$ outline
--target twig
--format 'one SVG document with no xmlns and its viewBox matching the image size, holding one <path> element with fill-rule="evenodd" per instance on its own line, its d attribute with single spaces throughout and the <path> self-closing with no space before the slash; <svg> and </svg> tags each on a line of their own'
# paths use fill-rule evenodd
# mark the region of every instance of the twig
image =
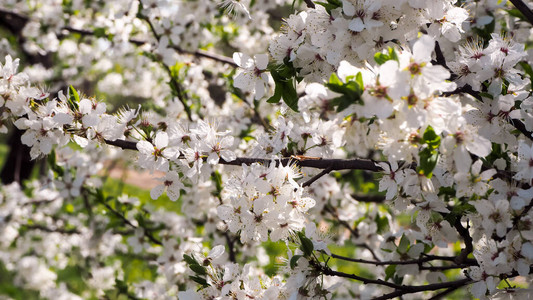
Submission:
<svg viewBox="0 0 533 300">
<path fill-rule="evenodd" d="M 324 210 L 328 212 L 334 217 L 337 222 L 349 230 L 351 234 L 354 238 L 358 238 L 359 237 L 359 233 L 354 229 L 345 221 L 340 219 L 337 213 L 333 207 L 330 207 L 332 206 L 328 204 L 324 206 Z M 355 246 L 359 247 L 364 248 L 370 252 L 372 256 L 376 261 L 380 261 L 379 257 L 376 254 L 372 248 L 366 244 L 362 243 L 355 244 Z"/>
<path fill-rule="evenodd" d="M 530 24 L 533 24 L 533 11 L 521 0 L 510 0 L 511 3 L 523 14 Z"/>
<path fill-rule="evenodd" d="M 176 93 L 177 98 L 183 105 L 189 121 L 192 121 L 192 114 L 191 109 L 186 98 L 185 92 L 179 83 L 173 75 L 171 70 L 169 66 L 164 63 L 162 59 L 159 62 L 163 67 L 167 73 L 170 79 L 170 84 L 173 89 Z M 140 15 L 144 21 L 148 24 L 151 31 L 153 35 L 156 39 L 159 44 L 161 37 L 156 31 L 154 26 L 149 17 Z M 141 6 L 142 8 L 142 4 L 140 1 Z"/>
<path fill-rule="evenodd" d="M 407 260 L 401 261 L 372 261 L 368 260 L 351 258 L 338 255 L 332 253 L 331 257 L 347 261 L 365 264 L 380 265 L 401 265 L 416 264 L 420 264 L 432 261 L 439 260 L 446 260 L 448 259 L 443 259 L 439 257 L 431 257 L 427 256 L 421 257 L 418 259 Z M 471 266 L 471 264 L 467 264 L 466 266 Z M 458 266 L 454 266 L 455 269 Z"/>
<path fill-rule="evenodd" d="M 229 235 L 228 231 L 225 231 L 224 234 L 229 250 L 229 261 L 233 262 L 234 263 L 236 262 L 236 258 L 234 246 L 234 242 Z"/>
<path fill-rule="evenodd" d="M 468 255 L 473 252 L 473 240 L 468 231 L 469 227 L 467 223 L 467 228 L 464 228 L 461 222 L 460 218 L 457 218 L 454 224 L 454 226 L 459 234 L 463 239 L 465 244 L 465 248 L 461 250 L 461 252 L 459 256 L 455 259 L 455 261 L 458 265 L 463 264 L 466 260 Z"/>
<path fill-rule="evenodd" d="M 102 201 L 100 203 L 107 209 L 118 217 L 126 224 L 134 229 L 135 229 L 139 228 L 133 224 L 123 215 L 119 212 L 114 209 L 106 203 Z M 162 246 L 162 242 L 154 237 L 148 230 L 144 230 L 144 236 L 154 243 Z"/>
<path fill-rule="evenodd" d="M 379 297 L 373 298 L 373 300 L 381 300 L 390 299 L 401 296 L 407 294 L 416 293 L 426 291 L 432 291 L 441 289 L 446 288 L 453 288 L 457 289 L 467 285 L 473 282 L 470 278 L 465 278 L 459 280 L 447 282 L 431 284 L 426 285 L 422 286 L 401 286 L 405 289 L 398 289 L 391 293 L 383 295 Z"/>
<path fill-rule="evenodd" d="M 382 203 L 386 200 L 385 196 L 379 195 L 369 195 L 355 194 L 350 195 L 357 201 L 359 202 L 370 203 Z"/>
<path fill-rule="evenodd" d="M 55 228 L 50 228 L 43 225 L 38 224 L 34 224 L 30 225 L 22 224 L 21 226 L 25 227 L 26 229 L 33 230 L 39 230 L 51 233 L 55 232 L 63 234 L 80 234 L 81 232 L 74 228 L 73 229 Z"/>
<path fill-rule="evenodd" d="M 365 284 L 373 284 L 385 286 L 390 287 L 395 289 L 404 290 L 409 289 L 409 286 L 399 285 L 379 279 L 371 279 L 359 276 L 354 274 L 350 274 L 333 270 L 328 267 L 323 266 L 319 266 L 320 270 L 324 275 L 334 276 L 351 279 L 363 282 Z"/>
<path fill-rule="evenodd" d="M 462 286 L 457 285 L 459 286 L 454 286 L 447 289 L 442 292 L 439 293 L 430 298 L 429 300 L 434 300 L 443 299 L 443 297 L 462 287 Z"/>
<path fill-rule="evenodd" d="M 333 168 L 329 167 L 323 170 L 318 174 L 314 176 L 310 179 L 304 183 L 303 182 L 302 187 L 306 187 L 309 186 L 317 180 L 323 176 L 331 172 Z"/>
<path fill-rule="evenodd" d="M 308 8 L 310 8 L 315 9 L 315 5 L 312 0 L 304 0 L 304 1 L 306 4 Z"/>
</svg>

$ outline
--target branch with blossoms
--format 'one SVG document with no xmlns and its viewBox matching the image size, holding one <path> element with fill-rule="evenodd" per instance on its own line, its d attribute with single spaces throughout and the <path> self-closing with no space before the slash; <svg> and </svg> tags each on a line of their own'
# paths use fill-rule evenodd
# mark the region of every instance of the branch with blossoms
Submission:
<svg viewBox="0 0 533 300">
<path fill-rule="evenodd" d="M 370 159 L 357 158 L 355 159 L 329 159 L 313 157 L 297 156 L 292 157 L 278 158 L 269 159 L 261 158 L 237 157 L 231 161 L 227 161 L 223 158 L 219 158 L 218 164 L 238 166 L 259 163 L 269 165 L 273 162 L 276 166 L 281 165 L 286 166 L 292 163 L 301 167 L 305 167 L 328 170 L 328 172 L 332 171 L 349 170 L 362 170 L 374 172 L 378 172 L 382 171 L 377 162 Z M 118 139 L 116 140 L 105 140 L 106 144 L 115 146 L 129 150 L 138 150 L 136 142 Z M 184 159 L 184 156 L 180 156 L 179 159 Z M 309 185 L 313 182 L 306 184 Z M 319 175 L 323 176 L 324 174 Z"/>
<path fill-rule="evenodd" d="M 152 76 L 158 83 L 146 84 L 131 94 L 159 102 L 149 113 L 127 108 L 111 115 L 103 102 L 81 96 L 73 87 L 51 99 L 30 85 L 29 77 L 16 72 L 19 61 L 8 56 L 0 71 L 1 121 L 13 120 L 16 127 L 25 130 L 20 141 L 31 147 L 32 158 L 48 156 L 50 168 L 47 181 L 32 184 L 30 193 L 39 193 L 43 188 L 58 200 L 38 205 L 13 205 L 12 194 L 24 199 L 12 186 L 0 199 L 0 219 L 9 222 L 5 241 L 16 235 L 18 224 L 42 224 L 48 228 L 69 228 L 48 216 L 65 212 L 66 224 L 75 224 L 81 233 L 65 234 L 32 229 L 26 238 L 59 235 L 95 263 L 86 278 L 111 278 L 120 293 L 146 299 L 157 295 L 168 298 L 265 298 L 332 297 L 388 299 L 405 295 L 441 297 L 468 285 L 473 297 L 497 296 L 499 283 L 515 276 L 530 277 L 533 260 L 532 206 L 533 152 L 529 132 L 533 132 L 533 100 L 530 87 L 532 62 L 526 51 L 528 24 L 520 13 L 499 1 L 441 1 L 437 6 L 418 1 L 296 1 L 307 8 L 290 14 L 279 33 L 269 27 L 268 12 L 277 5 L 290 7 L 289 1 L 223 1 L 222 7 L 211 1 L 184 1 L 178 6 L 166 6 L 166 1 L 133 1 L 126 9 L 112 1 L 92 4 L 76 1 L 57 6 L 34 7 L 16 3 L 32 16 L 20 36 L 27 38 L 26 48 L 67 57 L 63 75 L 93 69 L 109 78 L 101 81 L 110 93 L 134 77 Z M 83 188 L 101 190 L 102 161 L 114 156 L 127 157 L 133 165 L 158 174 L 148 196 L 154 205 L 172 205 L 172 210 L 155 210 L 129 197 L 107 202 L 102 193 L 93 207 Z M 190 50 L 211 45 L 230 46 L 237 68 L 223 78 L 207 75 L 222 64 L 180 66 L 173 44 Z M 124 282 L 119 267 L 93 259 L 104 253 L 107 258 L 123 252 L 127 242 L 135 253 L 156 253 L 150 262 L 155 277 L 140 283 Z M 47 252 L 22 260 L 14 253 L 6 264 L 17 269 L 17 274 L 38 274 L 30 266 L 44 266 L 41 270 L 60 270 L 65 264 L 48 258 L 62 256 Z M 263 241 L 281 242 L 288 258 L 275 275 L 265 276 L 271 255 Z M 158 49 L 141 57 L 130 38 L 145 33 L 157 39 Z M 108 37 L 72 40 L 67 37 L 93 35 L 82 30 L 72 36 L 66 28 L 94 22 L 94 35 Z M 105 58 L 94 68 L 80 67 L 78 51 Z M 111 236 L 108 247 L 92 246 L 93 235 L 97 241 L 100 230 Z M 346 247 L 336 253 L 354 253 L 352 258 L 332 254 L 328 246 L 336 242 Z M 94 298 L 111 289 L 108 281 L 98 280 Z M 351 262 L 362 268 L 361 272 L 342 272 L 336 268 Z M 242 99 L 267 118 L 252 119 Z M 55 277 L 47 289 L 38 287 L 42 294 L 57 295 Z M 218 89 L 226 79 L 235 89 L 210 91 L 213 81 Z M 176 96 L 191 106 L 188 121 Z M 383 192 L 383 197 L 363 197 L 357 202 L 358 194 Z M 209 121 L 197 120 L 192 111 L 197 108 Z M 40 249 L 36 241 L 28 241 L 24 249 Z M 132 156 L 105 144 L 136 151 Z M 223 11 L 236 8 L 236 15 L 225 17 Z M 365 266 L 379 276 L 364 275 Z M 91 241 L 89 248 L 74 244 L 79 242 Z M 13 212 L 13 220 L 4 216 L 3 211 Z M 146 223 L 164 224 L 164 228 L 152 227 Z M 167 75 L 174 79 L 168 91 Z M 468 37 L 483 36 L 484 43 Z M 66 38 L 57 41 L 57 30 Z M 120 234 L 134 235 L 124 241 Z M 251 125 L 258 120 L 265 128 Z M 261 106 L 267 96 L 269 105 Z"/>
<path fill-rule="evenodd" d="M 233 67 L 237 67 L 237 65 L 232 58 L 219 54 L 210 52 L 206 50 L 200 49 L 193 51 L 185 50 L 176 45 L 169 45 L 169 47 L 175 50 L 181 54 L 187 54 L 195 56 L 201 58 L 206 58 L 218 62 L 229 65 Z M 17 20 L 19 28 L 23 28 L 26 23 L 30 20 L 30 18 L 22 14 L 0 7 L 0 18 L 4 19 L 8 16 Z M 99 36 L 94 30 L 83 29 L 79 28 L 75 28 L 71 26 L 65 26 L 58 32 L 58 36 L 65 36 L 60 32 L 64 31 L 81 35 L 82 36 Z M 151 43 L 147 41 L 135 38 L 130 38 L 128 41 L 133 44 L 139 46 Z M 9 20 L 9 22 L 13 22 L 13 20 Z"/>
</svg>

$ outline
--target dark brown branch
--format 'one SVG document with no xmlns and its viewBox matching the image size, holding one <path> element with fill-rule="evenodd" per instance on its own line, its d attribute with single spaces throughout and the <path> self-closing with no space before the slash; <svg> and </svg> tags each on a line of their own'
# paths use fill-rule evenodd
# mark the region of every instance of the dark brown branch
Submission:
<svg viewBox="0 0 533 300">
<path fill-rule="evenodd" d="M 435 291 L 441 289 L 450 289 L 452 288 L 457 289 L 465 286 L 473 282 L 470 278 L 465 278 L 459 280 L 447 282 L 431 284 L 426 285 L 422 286 L 401 286 L 405 289 L 398 289 L 391 293 L 383 295 L 379 297 L 373 298 L 375 300 L 379 300 L 392 299 L 396 297 L 399 297 L 403 295 L 421 292 L 426 291 Z"/>
<path fill-rule="evenodd" d="M 329 167 L 325 169 L 318 174 L 314 176 L 310 179 L 301 185 L 303 186 L 301 187 L 305 187 L 309 186 L 317 180 L 323 176 L 331 172 L 331 167 Z"/>
<path fill-rule="evenodd" d="M 254 158 L 238 157 L 237 159 L 228 162 L 221 158 L 220 157 L 219 164 L 240 166 L 244 164 L 249 165 L 254 163 L 269 164 L 273 162 L 277 165 L 281 164 L 284 166 L 294 163 L 302 167 L 307 167 L 320 169 L 341 170 L 365 170 L 375 172 L 383 171 L 382 168 L 377 165 L 375 161 L 368 159 L 356 158 L 358 159 L 304 159 L 298 160 L 291 158 L 274 159 Z M 136 146 L 136 142 L 117 139 L 113 141 L 109 140 L 103 140 L 106 144 L 115 146 L 129 150 L 137 150 Z"/>
<path fill-rule="evenodd" d="M 354 274 L 350 274 L 332 270 L 328 267 L 320 266 L 320 271 L 325 275 L 334 276 L 351 279 L 363 282 L 365 284 L 373 284 L 385 286 L 390 287 L 396 289 L 404 290 L 409 288 L 409 286 L 399 285 L 379 279 L 371 279 L 359 276 Z"/>
<path fill-rule="evenodd" d="M 357 201 L 359 202 L 370 203 L 381 203 L 385 202 L 386 199 L 385 196 L 381 195 L 369 195 L 355 194 L 350 195 Z"/>
<path fill-rule="evenodd" d="M 524 16 L 528 21 L 529 23 L 533 25 L 533 11 L 521 0 L 510 0 L 510 1 Z"/>
<path fill-rule="evenodd" d="M 310 8 L 315 9 L 315 5 L 312 0 L 304 0 L 304 1 L 306 4 L 308 8 Z"/>
<path fill-rule="evenodd" d="M 27 229 L 32 230 L 39 230 L 51 233 L 55 232 L 63 234 L 80 234 L 81 232 L 74 228 L 73 229 L 57 228 L 50 228 L 43 225 L 38 224 L 26 225 L 23 224 L 22 226 Z"/>
<path fill-rule="evenodd" d="M 236 263 L 236 256 L 234 246 L 235 239 L 233 241 L 229 235 L 228 231 L 225 231 L 224 234 L 229 251 L 228 256 L 229 254 L 229 261 L 235 263 Z"/>
<path fill-rule="evenodd" d="M 466 227 L 465 229 L 461 223 L 460 218 L 457 218 L 454 224 L 454 226 L 461 237 L 462 237 L 465 244 L 465 248 L 461 250 L 461 252 L 459 256 L 455 259 L 455 262 L 459 265 L 460 265 L 466 262 L 468 255 L 473 252 L 473 240 L 468 231 L 469 226 L 467 223 L 467 229 Z"/>
<path fill-rule="evenodd" d="M 424 256 L 417 259 L 408 260 L 400 261 L 372 261 L 368 260 L 358 259 L 332 254 L 331 257 L 347 261 L 365 264 L 380 265 L 401 265 L 416 264 L 420 265 L 420 264 L 437 260 L 443 260 L 448 261 L 448 257 L 428 256 Z M 477 265 L 473 263 L 476 261 L 469 261 L 468 264 L 465 264 L 465 267 Z M 453 268 L 458 268 L 459 266 L 458 264 L 457 266 L 453 266 Z"/>
<path fill-rule="evenodd" d="M 429 299 L 429 300 L 433 300 L 444 299 L 443 297 L 444 297 L 449 294 L 462 287 L 464 287 L 460 285 L 458 285 L 449 288 L 437 294 L 430 298 Z"/>
<path fill-rule="evenodd" d="M 349 223 L 345 221 L 340 219 L 336 211 L 331 205 L 328 204 L 324 206 L 324 211 L 328 212 L 334 217 L 336 222 L 337 222 L 349 230 L 351 234 L 354 238 L 358 238 L 359 234 L 356 229 L 352 228 Z M 374 251 L 369 245 L 363 243 L 359 243 L 354 245 L 357 247 L 360 247 L 365 249 L 369 251 L 374 259 L 377 261 L 380 261 L 379 257 L 378 257 Z"/>
<path fill-rule="evenodd" d="M 135 229 L 139 228 L 133 224 L 123 215 L 119 212 L 114 209 L 106 203 L 104 202 L 99 202 L 108 210 L 118 217 L 126 224 L 134 229 Z M 162 242 L 154 237 L 146 228 L 144 231 L 144 236 L 150 240 L 152 242 L 159 245 L 162 245 Z"/>
<path fill-rule="evenodd" d="M 439 283 L 418 286 L 400 285 L 389 282 L 379 279 L 376 280 L 363 277 L 353 274 L 349 274 L 332 270 L 328 267 L 320 266 L 314 266 L 325 275 L 334 276 L 351 279 L 363 282 L 365 284 L 373 284 L 390 287 L 395 289 L 396 291 L 373 299 L 390 299 L 401 296 L 407 294 L 416 293 L 426 291 L 433 291 L 446 288 L 457 287 L 461 287 L 473 282 L 470 278 L 466 278 L 454 281 Z"/>
</svg>

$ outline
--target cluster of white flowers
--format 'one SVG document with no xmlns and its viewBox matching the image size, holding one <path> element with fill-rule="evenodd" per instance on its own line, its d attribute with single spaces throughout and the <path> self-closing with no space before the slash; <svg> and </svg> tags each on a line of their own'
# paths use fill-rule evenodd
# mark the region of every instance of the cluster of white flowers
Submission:
<svg viewBox="0 0 533 300">
<path fill-rule="evenodd" d="M 343 0 L 331 2 L 341 4 L 333 9 L 329 7 L 329 11 L 320 6 L 313 10 L 301 12 L 290 17 L 286 22 L 283 33 L 273 40 L 269 48 L 272 56 L 278 63 L 283 63 L 287 59 L 292 62 L 296 68 L 301 68 L 300 74 L 310 81 L 320 81 L 329 77 L 338 67 L 341 61 L 345 60 L 352 64 L 360 65 L 366 60 L 370 60 L 374 54 L 387 47 L 397 44 L 405 44 L 415 38 L 420 24 L 431 24 L 427 30 L 430 35 L 434 38 L 444 37 L 452 42 L 457 42 L 461 39 L 462 24 L 468 17 L 467 11 L 463 8 L 453 5 L 454 1 L 406 1 Z"/>
<path fill-rule="evenodd" d="M 271 241 L 285 240 L 293 234 L 304 228 L 306 218 L 304 214 L 316 204 L 314 199 L 303 196 L 303 188 L 295 180 L 301 176 L 294 165 L 275 167 L 276 163 L 272 162 L 269 168 L 259 165 L 243 166 L 242 175 L 229 181 L 225 187 L 227 203 L 218 207 L 217 211 L 220 218 L 225 221 L 230 231 L 235 233 L 240 232 L 241 242 L 245 243 L 253 240 L 266 241 L 270 235 Z"/>
<path fill-rule="evenodd" d="M 404 296 L 424 285 L 440 282 L 439 289 L 469 286 L 474 298 L 513 293 L 515 289 L 498 290 L 499 284 L 520 276 L 530 281 L 533 263 L 533 101 L 531 78 L 533 29 L 524 16 L 503 1 L 406 0 L 252 1 L 144 1 L 48 1 L 13 1 L 0 5 L 0 19 L 6 12 L 19 27 L 21 47 L 31 60 L 41 60 L 43 65 L 18 70 L 20 63 L 6 38 L 0 42 L 0 54 L 9 53 L 0 64 L 0 132 L 7 132 L 10 123 L 23 132 L 21 140 L 33 159 L 49 156 L 49 170 L 40 182 L 32 181 L 23 190 L 17 184 L 0 186 L 0 260 L 14 276 L 13 284 L 39 292 L 45 298 L 102 297 L 111 290 L 127 296 L 154 299 L 257 299 Z M 118 159 L 128 160 L 157 178 L 149 193 L 151 199 L 169 198 L 172 202 L 154 201 L 156 209 L 141 196 L 115 195 L 104 190 L 108 166 Z M 154 101 L 137 109 L 115 107 L 76 91 L 88 80 L 103 94 Z M 75 290 L 58 273 L 82 267 L 83 291 Z M 336 271 L 342 261 L 361 263 L 358 275 Z M 280 34 L 274 27 L 278 14 L 285 17 Z M 277 241 L 285 257 L 271 257 Z M 352 257 L 342 257 L 333 250 L 344 246 Z M 50 68 L 46 59 L 63 61 Z M 36 84 L 50 84 L 50 94 Z M 439 292 L 429 287 L 427 297 Z M 378 178 L 366 171 L 380 172 Z"/>
</svg>

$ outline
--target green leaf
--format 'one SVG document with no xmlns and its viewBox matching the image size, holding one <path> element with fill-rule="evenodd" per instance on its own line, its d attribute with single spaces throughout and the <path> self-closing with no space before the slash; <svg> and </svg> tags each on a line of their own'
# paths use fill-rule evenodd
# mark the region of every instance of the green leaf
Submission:
<svg viewBox="0 0 533 300">
<path fill-rule="evenodd" d="M 205 278 L 204 278 L 197 276 L 189 276 L 190 279 L 199 284 L 203 286 L 203 287 L 207 287 L 208 285 L 208 284 Z"/>
<path fill-rule="evenodd" d="M 389 229 L 389 221 L 387 217 L 386 216 L 380 217 L 378 214 L 375 221 L 376 221 L 377 226 L 377 232 L 379 233 L 383 233 Z"/>
<path fill-rule="evenodd" d="M 515 8 L 507 10 L 507 12 L 512 16 L 518 18 L 523 21 L 528 22 L 527 18 L 525 17 L 521 11 Z"/>
<path fill-rule="evenodd" d="M 394 276 L 396 271 L 396 265 L 388 265 L 390 266 L 386 267 L 385 272 L 386 275 L 385 280 L 386 281 Z"/>
<path fill-rule="evenodd" d="M 280 101 L 281 97 L 285 103 L 293 110 L 297 112 L 298 110 L 298 97 L 295 86 L 294 80 L 291 76 L 291 72 L 287 71 L 287 67 L 281 67 L 281 71 L 276 69 L 271 70 L 271 75 L 274 80 L 275 84 L 275 94 L 266 101 L 272 103 L 277 103 Z M 280 72 L 284 72 L 283 74 Z"/>
<path fill-rule="evenodd" d="M 316 4 L 323 6 L 326 10 L 329 15 L 331 15 L 331 11 L 337 8 L 342 6 L 342 3 L 339 1 L 331 0 L 326 1 L 328 2 L 314 1 L 315 5 Z"/>
<path fill-rule="evenodd" d="M 290 263 L 290 268 L 293 269 L 296 267 L 297 263 L 297 261 L 303 256 L 301 255 L 295 255 L 291 258 Z"/>
<path fill-rule="evenodd" d="M 63 176 L 64 174 L 64 170 L 61 166 L 57 165 L 56 159 L 56 155 L 55 150 L 52 150 L 50 154 L 47 157 L 48 164 L 49 166 L 52 170 L 54 172 L 59 176 Z"/>
<path fill-rule="evenodd" d="M 68 103 L 70 108 L 73 110 L 77 111 L 79 107 L 78 102 L 79 104 L 80 99 L 79 95 L 75 88 L 71 85 L 70 84 L 68 92 L 69 96 L 67 98 Z"/>
<path fill-rule="evenodd" d="M 98 27 L 100 28 L 96 28 L 92 31 L 94 32 L 94 36 L 98 38 L 107 37 L 106 29 L 102 27 Z"/>
<path fill-rule="evenodd" d="M 428 148 L 424 148 L 423 150 L 419 152 L 420 161 L 420 165 L 417 168 L 417 170 L 420 175 L 424 175 L 425 177 L 430 178 L 432 177 L 432 172 L 434 169 L 437 163 L 438 159 L 438 153 L 437 151 L 433 151 Z"/>
<path fill-rule="evenodd" d="M 394 60 L 399 61 L 399 58 L 394 48 L 393 47 L 389 47 L 388 50 L 390 59 Z"/>
<path fill-rule="evenodd" d="M 185 262 L 189 265 L 199 265 L 199 264 L 196 259 L 191 256 L 190 256 L 186 254 L 184 254 L 183 257 Z"/>
<path fill-rule="evenodd" d="M 519 62 L 519 64 L 528 76 L 532 79 L 533 79 L 533 70 L 532 66 L 527 63 L 528 62 L 523 61 L 521 62 Z"/>
<path fill-rule="evenodd" d="M 328 83 L 332 85 L 341 86 L 343 85 L 343 83 L 338 77 L 335 72 L 330 75 L 329 81 Z"/>
<path fill-rule="evenodd" d="M 397 248 L 397 252 L 401 254 L 402 254 L 406 253 L 409 247 L 410 243 L 408 238 L 403 234 L 400 240 L 400 242 Z"/>
<path fill-rule="evenodd" d="M 301 232 L 298 233 L 298 234 L 301 241 L 301 245 L 300 248 L 306 257 L 310 256 L 312 253 L 314 249 L 314 247 L 312 241 L 308 238 Z"/>
<path fill-rule="evenodd" d="M 364 90 L 364 84 L 362 74 L 361 72 L 358 72 L 356 76 L 355 81 L 359 86 L 359 90 L 362 91 Z"/>
<path fill-rule="evenodd" d="M 432 150 L 437 149 L 440 145 L 441 137 L 435 133 L 435 132 L 431 126 L 428 126 L 425 131 L 423 135 L 423 142 L 428 145 L 428 147 Z"/>
<path fill-rule="evenodd" d="M 280 102 L 281 98 L 281 87 L 278 87 L 276 84 L 274 95 L 270 97 L 267 101 L 269 103 L 273 103 L 275 104 Z"/>
<path fill-rule="evenodd" d="M 352 104 L 354 104 L 360 101 L 363 90 L 363 85 L 362 76 L 360 72 L 355 76 L 351 76 L 347 77 L 348 83 L 343 83 L 334 72 L 330 77 L 329 82 L 325 85 L 332 91 L 343 95 L 330 100 L 330 104 L 334 107 L 337 107 L 337 113 L 345 109 Z"/>
<path fill-rule="evenodd" d="M 383 64 L 390 59 L 387 55 L 380 52 L 379 52 L 375 54 L 374 57 L 375 62 L 379 65 L 381 65 Z"/>
<path fill-rule="evenodd" d="M 197 264 L 190 264 L 189 267 L 191 270 L 200 275 L 206 275 L 207 273 L 207 272 L 206 268 Z"/>
</svg>

